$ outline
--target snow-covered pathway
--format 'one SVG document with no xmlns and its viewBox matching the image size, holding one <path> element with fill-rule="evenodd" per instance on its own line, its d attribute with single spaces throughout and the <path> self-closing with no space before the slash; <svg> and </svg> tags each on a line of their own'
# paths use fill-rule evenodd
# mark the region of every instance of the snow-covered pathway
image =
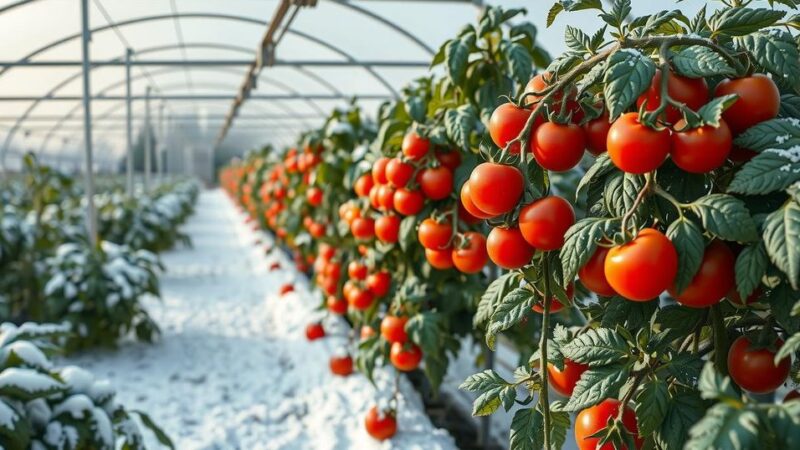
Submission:
<svg viewBox="0 0 800 450">
<path fill-rule="evenodd" d="M 380 443 L 371 439 L 363 429 L 363 416 L 376 397 L 376 390 L 361 374 L 343 378 L 330 375 L 327 361 L 335 346 L 331 339 L 309 343 L 304 337 L 305 324 L 320 317 L 306 284 L 278 250 L 265 257 L 263 248 L 253 245 L 259 235 L 252 231 L 221 190 L 202 192 L 194 215 L 185 228 L 194 243 L 194 249 L 178 249 L 162 255 L 167 271 L 161 278 L 163 301 L 148 302 L 149 310 L 162 329 L 163 337 L 155 344 L 124 343 L 118 351 L 96 351 L 70 358 L 69 362 L 86 367 L 100 377 L 108 378 L 119 391 L 118 400 L 130 408 L 146 411 L 172 437 L 177 449 L 367 449 L 390 448 L 417 449 L 455 449 L 452 439 L 445 431 L 435 429 L 423 413 L 418 396 L 405 381 L 401 385 L 399 431 L 394 440 Z M 282 283 L 297 280 L 297 292 L 281 298 L 276 294 Z M 284 269 L 268 272 L 268 265 L 277 259 Z M 151 437 L 150 448 L 159 448 Z M 385 378 L 377 384 L 384 386 L 389 383 Z"/>
</svg>

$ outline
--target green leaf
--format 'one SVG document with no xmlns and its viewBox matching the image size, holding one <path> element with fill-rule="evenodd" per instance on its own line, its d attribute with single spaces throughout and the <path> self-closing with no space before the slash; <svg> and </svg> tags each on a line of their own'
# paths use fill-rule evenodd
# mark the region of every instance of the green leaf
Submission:
<svg viewBox="0 0 800 450">
<path fill-rule="evenodd" d="M 748 162 L 735 175 L 729 186 L 727 191 L 749 195 L 766 194 L 788 188 L 800 179 L 800 158 L 796 155 L 797 151 L 789 150 L 767 149 Z"/>
<path fill-rule="evenodd" d="M 674 355 L 670 361 L 666 364 L 668 372 L 680 382 L 690 386 L 695 385 L 699 377 L 704 366 L 704 361 L 697 355 L 689 353 L 679 353 Z"/>
<path fill-rule="evenodd" d="M 678 266 L 680 269 L 675 279 L 674 284 L 677 293 L 681 293 L 692 280 L 699 269 L 702 262 L 705 249 L 705 245 L 701 230 L 689 219 L 682 217 L 674 222 L 668 227 L 666 235 L 674 245 L 678 255 Z"/>
<path fill-rule="evenodd" d="M 549 27 L 551 26 L 560 12 L 564 11 L 563 6 L 557 2 L 552 6 L 548 12 L 546 22 L 546 26 Z"/>
<path fill-rule="evenodd" d="M 781 97 L 779 113 L 779 117 L 784 118 L 795 118 L 800 117 L 800 96 L 791 94 L 782 94 Z"/>
<path fill-rule="evenodd" d="M 800 350 L 800 333 L 795 333 L 788 339 L 784 343 L 776 354 L 774 358 L 774 362 L 776 366 L 780 364 L 781 360 L 789 357 L 793 354 Z"/>
<path fill-rule="evenodd" d="M 561 347 L 561 353 L 567 358 L 573 361 L 593 366 L 599 366 L 627 361 L 630 356 L 630 346 L 622 336 L 614 330 L 605 328 L 598 328 L 596 329 L 591 329 L 584 333 L 577 336 L 571 341 Z"/>
<path fill-rule="evenodd" d="M 416 216 L 408 216 L 402 219 L 400 224 L 398 241 L 402 250 L 407 251 L 416 241 L 416 234 L 415 229 L 417 220 Z"/>
<path fill-rule="evenodd" d="M 155 423 L 149 415 L 141 411 L 136 410 L 134 411 L 130 411 L 138 415 L 143 425 L 147 428 L 154 433 L 155 436 L 159 443 L 171 449 L 175 448 L 173 443 L 169 436 Z"/>
<path fill-rule="evenodd" d="M 757 412 L 747 409 L 737 409 L 726 403 L 718 403 L 710 408 L 699 422 L 691 428 L 688 440 L 685 447 L 686 450 L 733 449 L 756 449 L 763 448 L 759 437 L 760 423 Z"/>
<path fill-rule="evenodd" d="M 735 267 L 737 291 L 742 299 L 748 298 L 755 290 L 766 273 L 768 264 L 768 256 L 762 242 L 745 247 L 736 259 Z"/>
<path fill-rule="evenodd" d="M 800 204 L 793 201 L 771 214 L 765 219 L 763 237 L 766 251 L 771 261 L 782 271 L 787 275 L 794 289 L 800 289 Z"/>
<path fill-rule="evenodd" d="M 671 10 L 669 11 L 663 10 L 648 17 L 648 18 L 645 24 L 641 29 L 636 31 L 638 36 L 646 36 L 653 33 L 655 31 L 672 20 L 683 16 L 679 10 Z"/>
<path fill-rule="evenodd" d="M 477 121 L 474 108 L 470 104 L 466 104 L 454 109 L 448 109 L 445 113 L 445 125 L 448 137 L 463 149 L 468 150 L 470 147 L 470 133 L 474 128 Z"/>
<path fill-rule="evenodd" d="M 496 411 L 508 398 L 512 398 L 516 396 L 516 387 L 512 385 L 506 385 L 508 386 L 492 388 L 477 397 L 473 404 L 473 416 L 482 416 L 489 415 Z"/>
<path fill-rule="evenodd" d="M 626 173 L 618 171 L 607 177 L 605 181 L 603 196 L 606 204 L 606 209 L 616 216 L 622 216 L 632 208 L 639 193 L 646 183 L 643 175 Z"/>
<path fill-rule="evenodd" d="M 615 28 L 621 28 L 624 23 L 631 12 L 631 0 L 615 0 L 613 4 L 611 12 L 600 14 L 600 18 L 604 20 L 606 23 Z"/>
<path fill-rule="evenodd" d="M 405 329 L 413 342 L 420 346 L 425 354 L 436 353 L 441 350 L 441 337 L 442 332 L 441 325 L 441 317 L 439 313 L 430 311 L 426 311 L 415 315 L 410 318 L 406 324 Z"/>
<path fill-rule="evenodd" d="M 507 65 L 507 70 L 511 77 L 520 85 L 524 86 L 530 79 L 532 74 L 533 60 L 528 50 L 521 44 L 515 42 L 511 42 L 504 46 L 504 52 Z"/>
<path fill-rule="evenodd" d="M 659 429 L 667 413 L 669 397 L 666 383 L 659 379 L 649 380 L 643 384 L 641 389 L 636 397 L 635 406 L 639 436 L 648 436 Z"/>
<path fill-rule="evenodd" d="M 505 296 L 497 306 L 489 322 L 486 337 L 486 342 L 490 349 L 494 349 L 495 338 L 498 333 L 509 328 L 521 320 L 530 313 L 535 297 L 534 292 L 528 289 L 520 287 L 515 289 Z"/>
<path fill-rule="evenodd" d="M 798 299 L 800 299 L 800 292 L 793 290 L 787 283 L 782 283 L 770 291 L 768 297 L 768 302 L 774 317 L 778 324 L 791 334 L 800 331 L 800 318 L 793 314 L 798 306 Z"/>
<path fill-rule="evenodd" d="M 43 398 L 57 393 L 62 392 L 66 389 L 65 385 L 52 376 L 41 373 L 35 370 L 24 368 L 8 368 L 0 372 L 0 395 L 6 396 L 18 400 L 27 401 L 39 398 Z"/>
<path fill-rule="evenodd" d="M 515 285 L 519 285 L 519 277 L 517 273 L 513 272 L 508 272 L 493 280 L 484 292 L 479 302 L 477 310 L 473 320 L 474 326 L 481 326 L 490 319 L 497 305 Z"/>
<path fill-rule="evenodd" d="M 738 147 L 760 152 L 770 149 L 778 149 L 787 150 L 796 147 L 800 145 L 800 121 L 794 118 L 780 118 L 764 121 L 750 128 L 735 138 L 734 145 Z"/>
<path fill-rule="evenodd" d="M 493 370 L 489 369 L 469 376 L 459 387 L 459 389 L 471 392 L 482 392 L 494 388 L 507 386 L 509 383 Z"/>
<path fill-rule="evenodd" d="M 615 169 L 614 165 L 607 153 L 603 153 L 594 161 L 593 165 L 589 168 L 581 179 L 576 189 L 576 198 L 592 181 L 604 176 Z"/>
<path fill-rule="evenodd" d="M 616 397 L 621 386 L 627 381 L 630 370 L 629 366 L 625 365 L 610 365 L 595 368 L 591 368 L 582 374 L 565 408 L 567 411 L 575 411 L 583 409 L 598 403 L 603 400 L 612 397 Z"/>
<path fill-rule="evenodd" d="M 761 30 L 755 33 L 749 34 L 741 38 L 742 45 L 751 52 L 756 62 L 774 75 L 777 79 L 783 79 L 790 84 L 797 86 L 798 80 L 793 74 L 800 74 L 800 53 L 792 35 L 786 31 L 777 29 Z"/>
<path fill-rule="evenodd" d="M 567 230 L 565 237 L 565 242 L 561 249 L 560 256 L 563 272 L 563 280 L 567 283 L 572 282 L 576 275 L 580 267 L 584 265 L 595 251 L 598 242 L 602 239 L 604 235 L 610 232 L 612 222 L 611 219 L 601 218 L 586 218 L 579 221 Z"/>
<path fill-rule="evenodd" d="M 516 411 L 512 420 L 510 429 L 509 444 L 510 448 L 517 450 L 539 450 L 543 448 L 544 444 L 543 415 L 535 408 L 524 408 Z"/>
<path fill-rule="evenodd" d="M 625 49 L 614 52 L 608 59 L 608 65 L 604 77 L 604 94 L 610 118 L 615 119 L 631 105 L 635 102 L 638 97 L 648 88 L 655 74 L 656 68 L 652 60 L 647 56 L 635 49 Z"/>
<path fill-rule="evenodd" d="M 565 411 L 559 411 L 551 410 L 551 448 L 554 450 L 563 448 L 566 441 L 566 437 L 571 424 L 569 412 Z M 551 409 L 553 404 L 551 402 Z"/>
<path fill-rule="evenodd" d="M 567 25 L 565 31 L 565 44 L 572 50 L 579 52 L 585 52 L 589 46 L 590 42 L 590 38 L 584 32 L 577 28 Z"/>
<path fill-rule="evenodd" d="M 714 98 L 698 110 L 698 114 L 701 118 L 703 123 L 715 127 L 719 127 L 722 113 L 735 103 L 738 98 L 738 96 L 734 94 L 730 94 Z"/>
<path fill-rule="evenodd" d="M 445 61 L 448 75 L 454 84 L 459 85 L 463 82 L 466 72 L 468 59 L 470 51 L 470 46 L 466 43 L 464 39 L 452 39 L 445 47 Z"/>
<path fill-rule="evenodd" d="M 673 56 L 672 61 L 676 72 L 681 75 L 692 78 L 702 78 L 720 75 L 725 76 L 730 76 L 735 75 L 735 71 L 720 54 L 705 46 L 696 45 L 684 48 Z"/>
<path fill-rule="evenodd" d="M 730 36 L 742 36 L 772 25 L 785 16 L 785 12 L 763 8 L 726 8 L 718 11 L 708 20 L 709 26 L 713 32 L 712 35 L 722 34 Z"/>
<path fill-rule="evenodd" d="M 728 399 L 738 399 L 739 398 L 733 386 L 729 377 L 722 376 L 715 368 L 713 362 L 707 362 L 702 370 L 698 384 L 698 388 L 703 399 L 715 399 L 719 400 Z"/>
<path fill-rule="evenodd" d="M 741 200 L 726 194 L 711 194 L 695 201 L 691 206 L 692 211 L 700 217 L 704 228 L 717 237 L 727 240 L 742 242 L 751 242 L 758 239 L 755 223 L 751 217 L 745 205 Z"/>
<path fill-rule="evenodd" d="M 425 122 L 426 108 L 426 104 L 424 99 L 416 96 L 411 96 L 406 101 L 406 107 L 408 115 L 415 121 L 420 123 Z"/>
<path fill-rule="evenodd" d="M 667 412 L 659 430 L 655 433 L 655 439 L 659 446 L 665 450 L 683 450 L 684 445 L 690 428 L 696 424 L 701 418 L 704 412 L 706 406 L 696 393 L 696 392 L 687 388 L 678 387 L 675 394 L 669 399 Z"/>
<path fill-rule="evenodd" d="M 528 46 L 532 47 L 536 42 L 537 34 L 537 30 L 536 26 L 529 22 L 521 22 L 510 27 L 509 34 L 512 38 L 522 37 L 527 39 Z"/>
<path fill-rule="evenodd" d="M 615 296 L 607 300 L 608 302 L 602 305 L 604 309 L 600 325 L 604 328 L 615 328 L 618 324 L 629 329 L 636 329 L 648 323 L 652 315 L 658 309 L 658 301 L 638 302 L 633 302 L 619 296 Z"/>
</svg>

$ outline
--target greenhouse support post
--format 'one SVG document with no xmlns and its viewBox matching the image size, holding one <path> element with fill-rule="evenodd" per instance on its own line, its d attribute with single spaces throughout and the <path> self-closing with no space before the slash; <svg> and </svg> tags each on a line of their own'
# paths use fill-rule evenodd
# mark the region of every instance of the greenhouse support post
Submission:
<svg viewBox="0 0 800 450">
<path fill-rule="evenodd" d="M 151 92 L 151 88 L 149 85 L 146 90 L 145 103 L 145 108 L 144 141 L 144 188 L 146 192 L 149 188 L 150 184 L 152 144 L 151 123 L 151 112 L 150 108 L 151 104 L 150 100 Z"/>
<path fill-rule="evenodd" d="M 84 177 L 85 181 L 86 209 L 86 218 L 89 241 L 93 245 L 97 245 L 97 221 L 94 203 L 93 149 L 92 131 L 91 98 L 90 72 L 91 68 L 89 49 L 90 36 L 89 27 L 89 9 L 88 0 L 81 0 L 82 38 L 82 72 L 83 88 L 84 130 L 85 164 L 85 172 Z"/>
<path fill-rule="evenodd" d="M 126 88 L 126 151 L 127 162 L 126 163 L 126 170 L 127 176 L 126 183 L 127 195 L 133 195 L 134 185 L 134 161 L 132 135 L 132 127 L 131 74 L 131 67 L 130 63 L 132 58 L 133 50 L 129 48 L 126 52 L 125 80 Z"/>
<path fill-rule="evenodd" d="M 164 113 L 165 103 L 161 101 L 159 105 L 158 122 L 158 128 L 156 152 L 156 166 L 158 183 L 162 183 L 164 174 L 164 165 L 163 158 L 165 150 L 166 138 L 164 124 Z"/>
</svg>

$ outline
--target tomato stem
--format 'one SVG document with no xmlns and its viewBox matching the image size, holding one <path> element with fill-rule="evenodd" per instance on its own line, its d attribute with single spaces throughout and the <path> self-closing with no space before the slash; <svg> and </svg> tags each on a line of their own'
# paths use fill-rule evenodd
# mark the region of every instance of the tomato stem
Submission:
<svg viewBox="0 0 800 450">
<path fill-rule="evenodd" d="M 548 339 L 550 324 L 550 311 L 551 307 L 550 290 L 550 277 L 549 260 L 546 256 L 543 260 L 543 271 L 544 275 L 543 292 L 544 300 L 543 298 L 542 326 L 540 340 L 540 373 L 542 381 L 542 387 L 540 391 L 540 401 L 543 417 L 544 439 L 544 449 L 550 449 L 550 433 L 551 423 L 549 399 L 548 360 Z"/>
<path fill-rule="evenodd" d="M 730 344 L 722 313 L 719 304 L 716 304 L 711 307 L 710 313 L 712 324 L 714 348 L 714 362 L 716 367 L 719 372 L 726 376 L 728 375 L 727 361 L 727 357 Z"/>
</svg>

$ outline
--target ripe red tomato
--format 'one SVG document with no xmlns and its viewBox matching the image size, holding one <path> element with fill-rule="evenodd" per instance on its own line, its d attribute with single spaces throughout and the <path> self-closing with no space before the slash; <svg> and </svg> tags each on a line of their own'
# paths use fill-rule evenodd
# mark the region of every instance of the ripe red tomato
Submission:
<svg viewBox="0 0 800 450">
<path fill-rule="evenodd" d="M 375 234 L 378 239 L 385 243 L 395 243 L 398 241 L 398 237 L 400 224 L 400 218 L 393 214 L 387 214 L 378 218 L 375 223 Z"/>
<path fill-rule="evenodd" d="M 365 340 L 370 338 L 375 335 L 375 331 L 371 326 L 367 325 L 363 325 L 361 328 L 360 333 L 360 338 L 361 340 Z"/>
<path fill-rule="evenodd" d="M 582 128 L 575 124 L 560 124 L 552 122 L 545 122 L 536 130 L 530 143 L 531 150 L 537 163 L 545 169 L 552 171 L 566 171 L 571 169 L 579 163 L 586 147 L 586 139 Z"/>
<path fill-rule="evenodd" d="M 403 372 L 407 372 L 415 370 L 419 365 L 422 359 L 422 352 L 420 348 L 413 344 L 405 344 L 398 342 L 392 344 L 390 352 L 390 361 L 396 369 Z"/>
<path fill-rule="evenodd" d="M 609 130 L 611 126 L 607 112 L 604 112 L 601 116 L 589 121 L 582 126 L 586 137 L 586 142 L 588 150 L 594 155 L 597 156 L 607 151 L 607 138 Z"/>
<path fill-rule="evenodd" d="M 477 207 L 474 203 L 471 196 L 471 190 L 469 180 L 467 180 L 462 186 L 460 194 L 461 205 L 463 206 L 467 213 L 476 218 L 480 220 L 490 218 L 495 216 L 491 214 L 488 214 Z"/>
<path fill-rule="evenodd" d="M 401 317 L 389 315 L 386 315 L 381 322 L 380 331 L 381 329 L 381 336 L 387 341 L 391 343 L 400 343 L 402 344 L 406 342 L 408 338 L 405 327 L 409 317 Z"/>
<path fill-rule="evenodd" d="M 443 249 L 449 246 L 453 229 L 450 223 L 444 222 L 438 222 L 432 218 L 425 218 L 420 224 L 418 230 L 418 239 L 422 246 L 427 249 L 435 249 L 433 250 Z"/>
<path fill-rule="evenodd" d="M 659 231 L 651 228 L 646 228 L 641 231 L 635 239 L 623 245 L 612 247 L 605 259 L 604 270 L 607 281 L 618 294 L 630 300 L 639 301 L 649 301 L 671 286 L 678 271 L 677 253 L 671 241 Z"/>
<path fill-rule="evenodd" d="M 329 359 L 329 366 L 332 373 L 336 375 L 342 376 L 346 376 L 350 375 L 353 371 L 353 362 L 351 356 L 346 356 L 340 357 L 334 356 Z"/>
<path fill-rule="evenodd" d="M 378 209 L 382 210 L 387 211 L 393 208 L 394 195 L 396 191 L 391 185 L 385 184 L 386 185 L 379 186 L 377 194 Z"/>
<path fill-rule="evenodd" d="M 367 287 L 375 297 L 384 297 L 389 291 L 391 283 L 391 275 L 385 271 L 381 271 L 368 275 L 366 282 Z"/>
<path fill-rule="evenodd" d="M 372 169 L 372 175 L 374 182 L 380 184 L 384 184 L 388 182 L 386 175 L 386 168 L 390 160 L 389 158 L 385 157 L 380 157 L 374 162 Z"/>
<path fill-rule="evenodd" d="M 686 288 L 679 295 L 675 290 L 674 285 L 668 292 L 682 305 L 695 308 L 703 308 L 719 303 L 735 286 L 735 256 L 728 246 L 722 242 L 715 239 L 705 250 L 700 268 Z"/>
<path fill-rule="evenodd" d="M 735 94 L 739 96 L 736 102 L 724 112 L 722 116 L 730 128 L 734 135 L 738 134 L 758 123 L 775 118 L 779 112 L 780 100 L 780 93 L 776 85 L 771 78 L 763 74 L 755 74 L 748 77 L 730 80 L 725 80 L 718 84 L 715 90 L 715 96 L 721 96 L 731 94 Z"/>
<path fill-rule="evenodd" d="M 588 370 L 589 366 L 564 358 L 564 371 L 560 370 L 552 364 L 548 364 L 549 385 L 558 393 L 566 397 L 570 397 L 578 381 L 583 373 Z"/>
<path fill-rule="evenodd" d="M 706 81 L 702 78 L 695 79 L 681 76 L 670 71 L 668 81 L 667 79 L 669 97 L 676 101 L 683 103 L 692 110 L 696 111 L 706 104 L 709 98 L 709 90 Z M 641 106 L 644 101 L 647 100 L 647 111 L 653 111 L 659 107 L 661 100 L 661 72 L 659 69 L 653 78 L 649 87 L 637 100 L 637 108 Z M 680 120 L 682 117 L 681 111 L 671 105 L 668 105 L 664 115 L 668 123 L 673 124 Z"/>
<path fill-rule="evenodd" d="M 738 308 L 742 308 L 759 301 L 763 293 L 762 289 L 758 287 L 743 301 L 735 286 L 733 286 L 727 297 L 731 304 Z"/>
<path fill-rule="evenodd" d="M 371 206 L 375 209 L 380 209 L 381 207 L 379 196 L 381 185 L 376 184 L 370 189 L 369 194 L 369 201 Z"/>
<path fill-rule="evenodd" d="M 292 292 L 295 290 L 293 285 L 288 283 L 287 284 L 283 284 L 280 289 L 280 295 L 282 296 Z"/>
<path fill-rule="evenodd" d="M 357 179 L 354 185 L 354 189 L 356 193 L 359 197 L 368 197 L 374 185 L 375 184 L 371 173 L 366 173 Z"/>
<path fill-rule="evenodd" d="M 732 149 L 732 135 L 729 128 L 722 118 L 718 128 L 707 125 L 698 128 L 672 133 L 672 141 L 671 160 L 680 168 L 691 173 L 706 173 L 722 166 Z M 685 125 L 685 121 L 681 120 L 676 124 L 675 128 L 680 129 Z"/>
<path fill-rule="evenodd" d="M 440 200 L 448 197 L 453 191 L 453 174 L 451 170 L 443 166 L 424 169 L 418 175 L 417 180 L 424 195 L 431 200 Z"/>
<path fill-rule="evenodd" d="M 358 287 L 353 287 L 350 292 L 350 296 L 349 300 L 351 306 L 357 310 L 362 311 L 366 310 L 370 308 L 374 302 L 375 298 L 371 290 L 367 289 L 362 289 Z"/>
<path fill-rule="evenodd" d="M 560 300 L 556 297 L 554 295 L 551 299 L 550 313 L 557 313 L 561 311 L 566 305 L 562 304 Z M 565 290 L 566 295 L 571 301 L 574 296 L 574 283 L 569 283 Z M 542 314 L 544 311 L 544 307 L 543 302 L 540 301 L 533 305 L 532 310 L 535 312 Z"/>
<path fill-rule="evenodd" d="M 525 266 L 530 262 L 536 250 L 526 242 L 518 228 L 504 228 L 496 227 L 491 230 L 486 241 L 486 250 L 491 260 L 500 267 L 507 269 L 516 269 Z"/>
<path fill-rule="evenodd" d="M 325 332 L 323 327 L 320 322 L 315 322 L 317 323 L 312 323 L 307 325 L 305 332 L 307 340 L 312 341 L 319 339 L 325 336 Z"/>
<path fill-rule="evenodd" d="M 420 212 L 424 205 L 424 195 L 418 190 L 412 190 L 404 188 L 400 188 L 395 193 L 393 199 L 393 205 L 395 210 L 399 213 L 406 216 L 414 215 Z"/>
<path fill-rule="evenodd" d="M 405 187 L 407 183 L 411 180 L 415 170 L 414 166 L 403 161 L 399 158 L 392 158 L 386 166 L 386 178 L 394 187 L 399 188 Z"/>
<path fill-rule="evenodd" d="M 475 273 L 480 272 L 488 261 L 488 256 L 486 248 L 486 239 L 481 233 L 475 232 L 468 232 L 463 235 L 463 246 L 461 245 L 454 247 L 451 253 L 453 263 L 458 270 L 464 273 Z"/>
<path fill-rule="evenodd" d="M 462 202 L 459 196 L 458 203 L 458 218 L 460 221 L 470 225 L 478 224 L 482 219 L 476 217 L 469 213 Z M 463 194 L 463 187 L 462 192 Z"/>
<path fill-rule="evenodd" d="M 598 404 L 583 410 L 576 416 L 574 428 L 574 434 L 579 450 L 614 450 L 613 446 L 610 442 L 598 447 L 600 438 L 594 437 L 588 437 L 607 427 L 609 418 L 617 418 L 621 404 L 620 400 L 613 399 L 606 399 Z M 640 449 L 644 440 L 638 436 L 638 426 L 636 416 L 633 410 L 625 405 L 623 413 L 622 421 L 625 428 L 632 433 L 636 444 L 636 449 Z M 626 446 L 620 450 L 628 450 Z"/>
<path fill-rule="evenodd" d="M 431 266 L 437 269 L 443 270 L 448 269 L 453 267 L 452 250 L 450 247 L 439 250 L 425 248 L 425 255 L 426 259 Z"/>
<path fill-rule="evenodd" d="M 274 262 L 270 264 L 269 269 L 270 272 L 273 271 L 281 269 L 281 267 L 280 263 L 276 262 Z"/>
<path fill-rule="evenodd" d="M 584 266 L 579 270 L 578 275 L 580 280 L 585 287 L 595 293 L 601 296 L 610 297 L 617 294 L 606 279 L 604 266 L 606 257 L 610 249 L 606 247 L 598 247 L 594 254 L 590 258 Z"/>
<path fill-rule="evenodd" d="M 462 160 L 460 152 L 457 150 L 452 150 L 450 151 L 437 151 L 436 157 L 442 166 L 446 167 L 452 171 L 455 171 L 460 165 Z"/>
<path fill-rule="evenodd" d="M 493 141 L 499 148 L 504 149 L 509 141 L 511 141 L 519 136 L 531 114 L 531 110 L 526 108 L 519 107 L 513 103 L 509 102 L 500 105 L 492 112 L 488 126 L 490 135 Z M 516 142 L 507 150 L 515 154 L 520 153 L 520 143 Z"/>
<path fill-rule="evenodd" d="M 315 238 L 320 238 L 326 234 L 327 227 L 321 223 L 315 222 L 309 225 L 308 231 L 310 235 Z"/>
<path fill-rule="evenodd" d="M 548 251 L 559 249 L 563 245 L 565 232 L 575 223 L 575 213 L 570 203 L 561 197 L 555 196 L 548 196 L 537 200 L 525 206 L 520 210 L 519 221 L 519 227 L 523 237 L 530 245 L 539 250 Z"/>
<path fill-rule="evenodd" d="M 348 265 L 348 276 L 352 279 L 363 280 L 367 277 L 368 271 L 367 266 L 359 261 L 353 260 Z"/>
<path fill-rule="evenodd" d="M 322 203 L 323 197 L 323 193 L 322 189 L 315 187 L 311 187 L 306 192 L 306 198 L 309 204 L 313 206 L 318 206 Z"/>
<path fill-rule="evenodd" d="M 375 227 L 375 223 L 373 219 L 366 217 L 359 217 L 354 219 L 351 225 L 351 231 L 353 235 L 356 239 L 368 240 L 374 238 Z"/>
<path fill-rule="evenodd" d="M 396 417 L 393 411 L 383 412 L 379 411 L 377 407 L 373 406 L 368 412 L 365 418 L 365 427 L 369 435 L 375 439 L 383 441 L 390 438 L 396 434 L 397 428 L 397 424 Z"/>
<path fill-rule="evenodd" d="M 336 249 L 332 246 L 328 244 L 322 243 L 319 245 L 318 252 L 319 256 L 325 260 L 329 260 L 335 256 Z"/>
<path fill-rule="evenodd" d="M 341 264 L 337 262 L 329 262 L 325 267 L 324 274 L 328 277 L 338 280 L 341 275 Z"/>
<path fill-rule="evenodd" d="M 619 117 L 610 127 L 607 139 L 607 151 L 613 163 L 620 169 L 628 173 L 641 174 L 654 170 L 660 166 L 670 151 L 671 146 L 670 133 L 668 129 L 660 130 L 655 130 L 639 123 L 637 113 L 626 113 Z"/>
<path fill-rule="evenodd" d="M 327 307 L 330 312 L 334 314 L 342 315 L 346 313 L 348 304 L 346 300 L 339 298 L 334 295 L 330 295 L 327 299 Z"/>
<path fill-rule="evenodd" d="M 428 153 L 430 146 L 429 140 L 420 136 L 415 132 L 413 131 L 405 135 L 402 144 L 402 151 L 405 156 L 413 160 L 417 160 L 422 158 Z"/>
<path fill-rule="evenodd" d="M 484 162 L 473 169 L 469 179 L 469 196 L 476 207 L 487 214 L 496 215 L 507 213 L 515 207 L 522 195 L 524 187 L 524 179 L 522 173 L 514 166 L 488 162 Z"/>
<path fill-rule="evenodd" d="M 790 371 L 791 365 L 791 359 L 787 356 L 776 366 L 773 359 L 784 342 L 779 339 L 775 344 L 776 352 L 767 348 L 759 349 L 754 349 L 750 340 L 747 336 L 741 336 L 732 343 L 728 353 L 728 368 L 730 376 L 741 388 L 754 393 L 761 394 L 773 392 L 784 383 Z"/>
</svg>

